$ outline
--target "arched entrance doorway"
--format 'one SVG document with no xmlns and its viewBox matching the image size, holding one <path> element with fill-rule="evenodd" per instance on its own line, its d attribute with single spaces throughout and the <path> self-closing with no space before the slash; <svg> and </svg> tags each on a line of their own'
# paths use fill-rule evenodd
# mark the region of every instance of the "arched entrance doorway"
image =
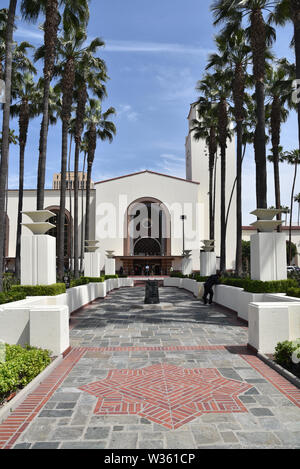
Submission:
<svg viewBox="0 0 300 469">
<path fill-rule="evenodd" d="M 71 241 L 73 234 L 72 225 L 73 227 L 73 221 L 69 211 L 65 208 L 64 231 L 64 248 L 65 266 L 68 270 L 70 266 L 71 252 Z M 60 206 L 51 206 L 44 209 L 50 211 L 54 213 L 55 215 L 49 219 L 49 222 L 56 226 L 52 228 L 47 234 L 56 238 L 56 252 L 58 252 L 58 237 L 57 235 L 59 223 L 59 218 Z"/>
<path fill-rule="evenodd" d="M 130 204 L 126 211 L 125 222 L 124 256 L 120 258 L 125 272 L 130 275 L 143 275 L 146 271 L 146 266 L 149 266 L 150 273 L 154 275 L 165 275 L 169 274 L 173 259 L 171 255 L 171 219 L 169 211 L 165 205 L 159 200 L 151 197 L 145 197 L 136 200 Z"/>
</svg>

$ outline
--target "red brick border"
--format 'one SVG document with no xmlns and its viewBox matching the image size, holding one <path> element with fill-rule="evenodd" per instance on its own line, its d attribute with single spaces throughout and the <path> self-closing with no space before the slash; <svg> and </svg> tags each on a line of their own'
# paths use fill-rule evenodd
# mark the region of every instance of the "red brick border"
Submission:
<svg viewBox="0 0 300 469">
<path fill-rule="evenodd" d="M 85 352 L 74 348 L 49 376 L 31 393 L 28 396 L 24 401 L 0 426 L 0 449 L 10 449 L 27 427 L 31 421 L 35 418 L 40 411 L 79 360 Z"/>
<path fill-rule="evenodd" d="M 277 372 L 270 367 L 257 357 L 253 355 L 241 355 L 241 357 L 253 368 L 257 371 L 265 378 L 278 390 L 283 394 L 292 402 L 298 407 L 300 407 L 300 390 L 289 381 L 283 377 Z"/>
</svg>

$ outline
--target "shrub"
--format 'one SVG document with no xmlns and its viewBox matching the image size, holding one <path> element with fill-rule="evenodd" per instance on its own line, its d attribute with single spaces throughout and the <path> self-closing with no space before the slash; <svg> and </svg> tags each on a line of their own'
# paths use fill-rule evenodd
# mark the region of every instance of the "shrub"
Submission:
<svg viewBox="0 0 300 469">
<path fill-rule="evenodd" d="M 18 389 L 22 389 L 49 365 L 51 361 L 49 351 L 35 348 L 27 346 L 28 347 L 23 348 L 17 345 L 9 345 L 5 344 L 6 357 L 6 361 L 0 364 L 0 404 L 7 397 Z"/>
<path fill-rule="evenodd" d="M 117 279 L 118 277 L 118 275 L 105 275 L 104 278 L 105 280 L 112 279 Z"/>
<path fill-rule="evenodd" d="M 78 279 L 71 280 L 70 287 L 71 288 L 79 286 L 84 285 L 91 283 L 100 283 L 104 282 L 105 278 L 104 276 L 100 277 L 81 277 Z"/>
<path fill-rule="evenodd" d="M 247 292 L 256 293 L 287 293 L 287 290 L 294 287 L 297 287 L 297 283 L 296 280 L 292 279 L 277 281 L 270 281 L 266 282 L 254 280 L 248 278 L 244 279 L 240 278 L 222 278 L 221 281 L 222 284 L 242 288 Z"/>
<path fill-rule="evenodd" d="M 300 298 L 300 288 L 288 288 L 287 291 L 287 296 L 295 297 Z"/>
<path fill-rule="evenodd" d="M 294 370 L 300 372 L 300 365 L 295 365 L 292 360 L 292 356 L 295 351 L 300 348 L 300 339 L 297 339 L 299 340 L 293 342 L 291 341 L 285 341 L 277 344 L 275 351 L 274 358 L 275 362 L 287 369 L 290 370 Z"/>
<path fill-rule="evenodd" d="M 10 292 L 1 292 L 0 295 L 0 304 L 4 304 L 22 300 L 26 298 L 26 294 L 22 292 L 12 291 L 8 291 Z"/>
<path fill-rule="evenodd" d="M 25 294 L 27 296 L 56 296 L 62 294 L 66 292 L 66 287 L 64 283 L 62 284 L 45 285 L 27 286 L 19 286 L 21 285 L 16 286 L 12 286 L 12 287 L 11 291 Z"/>
</svg>

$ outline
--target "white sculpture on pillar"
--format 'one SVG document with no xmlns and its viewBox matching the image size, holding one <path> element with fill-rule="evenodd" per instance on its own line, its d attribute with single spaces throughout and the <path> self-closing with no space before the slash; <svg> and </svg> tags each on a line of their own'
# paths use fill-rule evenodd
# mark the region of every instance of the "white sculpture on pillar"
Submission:
<svg viewBox="0 0 300 469">
<path fill-rule="evenodd" d="M 21 224 L 26 227 L 31 231 L 33 235 L 22 235 L 21 240 L 21 285 L 50 285 L 56 283 L 56 238 L 45 234 L 52 228 L 56 226 L 46 221 L 56 215 L 48 210 L 40 210 L 42 211 L 22 212 L 22 214 L 27 216 L 33 221 Z"/>
<path fill-rule="evenodd" d="M 200 275 L 204 277 L 208 277 L 212 275 L 216 274 L 216 255 L 214 251 L 214 240 L 203 240 L 202 242 L 204 245 L 201 251 L 200 252 Z"/>
<path fill-rule="evenodd" d="M 86 247 L 85 245 L 84 262 L 84 275 L 85 277 L 89 277 L 96 278 L 100 276 L 100 253 L 95 251 L 99 250 L 98 249 L 97 243 L 98 245 L 99 241 L 95 240 L 87 240 L 85 241 Z"/>
<path fill-rule="evenodd" d="M 106 254 L 105 269 L 105 275 L 115 275 L 116 273 L 116 264 L 114 256 L 114 251 L 108 251 L 107 249 Z"/>
<path fill-rule="evenodd" d="M 272 220 L 275 216 L 283 211 L 278 209 L 258 209 L 250 213 L 257 216 L 258 220 L 250 225 L 256 228 L 259 232 L 251 236 L 251 278 L 254 280 L 268 281 L 279 280 L 283 280 L 287 279 L 287 265 L 286 242 L 286 238 L 284 233 L 279 233 L 275 231 L 283 222 L 278 220 Z"/>
<path fill-rule="evenodd" d="M 193 271 L 193 263 L 191 255 L 192 251 L 190 250 L 184 250 L 183 252 L 182 267 L 182 271 L 183 275 L 190 275 Z"/>
</svg>

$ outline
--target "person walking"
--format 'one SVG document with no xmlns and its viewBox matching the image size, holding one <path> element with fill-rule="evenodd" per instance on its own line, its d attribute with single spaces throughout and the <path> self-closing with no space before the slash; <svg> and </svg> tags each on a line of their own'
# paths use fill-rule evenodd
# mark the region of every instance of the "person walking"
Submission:
<svg viewBox="0 0 300 469">
<path fill-rule="evenodd" d="M 149 264 L 148 266 L 147 264 L 145 268 L 146 276 L 149 276 L 150 273 L 150 269 Z"/>
<path fill-rule="evenodd" d="M 214 295 L 213 286 L 220 284 L 221 273 L 220 275 L 219 271 L 216 275 L 213 275 L 208 278 L 204 285 L 204 294 L 203 299 L 205 306 L 207 303 L 207 298 L 208 294 L 210 296 L 209 300 L 209 304 L 212 304 Z"/>
</svg>

